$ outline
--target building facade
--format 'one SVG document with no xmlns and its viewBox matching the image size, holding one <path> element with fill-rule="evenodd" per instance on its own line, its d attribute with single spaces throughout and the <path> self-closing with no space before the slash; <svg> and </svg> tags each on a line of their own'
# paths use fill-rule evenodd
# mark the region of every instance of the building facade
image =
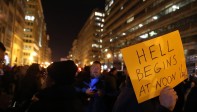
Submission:
<svg viewBox="0 0 197 112">
<path fill-rule="evenodd" d="M 6 49 L 6 64 L 10 64 L 11 66 L 16 65 L 28 65 L 32 63 L 39 63 L 47 61 L 51 61 L 51 52 L 49 47 L 48 46 L 49 37 L 47 37 L 46 30 L 46 26 L 42 9 L 41 0 L 0 0 L 0 41 L 5 45 Z"/>
<path fill-rule="evenodd" d="M 120 52 L 120 49 L 140 42 L 157 37 L 164 34 L 177 30 L 179 30 L 181 35 L 182 40 L 184 47 L 186 57 L 192 56 L 197 54 L 197 24 L 196 26 L 197 18 L 197 0 L 133 0 L 135 1 L 127 0 L 106 0 L 105 11 L 105 21 L 104 30 L 102 36 L 103 43 L 102 54 L 111 53 L 112 55 L 111 63 L 115 64 L 120 65 L 122 61 L 122 56 Z"/>
<path fill-rule="evenodd" d="M 90 65 L 93 61 L 98 60 L 100 60 L 101 56 L 102 41 L 100 37 L 103 30 L 104 22 L 104 14 L 96 9 L 95 9 L 90 16 L 81 30 L 78 35 L 77 40 L 75 40 L 73 44 L 73 48 L 71 50 L 71 54 L 70 52 L 69 58 L 74 59 L 74 60 L 80 67 L 84 67 L 86 65 Z"/>
<path fill-rule="evenodd" d="M 51 55 L 48 50 L 49 49 L 48 46 L 49 36 L 47 36 L 46 31 L 46 25 L 44 19 L 43 11 L 42 7 L 41 0 L 27 0 L 26 3 L 27 7 L 26 8 L 25 17 L 26 25 L 24 29 L 24 37 L 23 42 L 24 40 L 23 58 L 23 63 L 24 65 L 28 65 L 32 63 L 41 63 L 51 61 L 50 56 L 45 56 L 47 55 Z"/>
<path fill-rule="evenodd" d="M 23 52 L 23 30 L 25 23 L 24 17 L 25 7 L 25 0 L 1 0 L 0 2 L 1 18 L 0 23 L 1 21 L 1 32 L 0 34 L 1 42 L 3 42 L 7 50 L 6 51 L 6 55 L 9 57 L 6 63 L 12 64 L 10 65 L 20 64 L 22 63 L 22 59 L 21 59 Z"/>
</svg>

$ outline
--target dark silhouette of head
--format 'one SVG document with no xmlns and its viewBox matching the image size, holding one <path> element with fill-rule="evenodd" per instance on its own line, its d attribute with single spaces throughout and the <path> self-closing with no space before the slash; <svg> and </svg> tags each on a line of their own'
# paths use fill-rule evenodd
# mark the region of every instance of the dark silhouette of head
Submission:
<svg viewBox="0 0 197 112">
<path fill-rule="evenodd" d="M 52 78 L 51 79 L 55 82 L 55 84 L 65 85 L 72 84 L 74 82 L 76 71 L 77 73 L 77 67 L 75 63 L 71 60 L 66 60 L 68 61 L 63 61 L 55 62 L 48 66 L 47 68 L 48 76 Z"/>
<path fill-rule="evenodd" d="M 36 63 L 32 63 L 34 64 L 30 65 L 26 72 L 26 76 L 29 77 L 38 77 L 40 72 L 40 65 Z"/>
</svg>

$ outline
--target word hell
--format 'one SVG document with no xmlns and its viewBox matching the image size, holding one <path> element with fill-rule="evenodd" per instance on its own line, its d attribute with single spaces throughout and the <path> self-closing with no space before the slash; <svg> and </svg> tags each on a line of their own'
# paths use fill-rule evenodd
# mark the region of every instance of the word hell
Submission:
<svg viewBox="0 0 197 112">
<path fill-rule="evenodd" d="M 162 49 L 161 44 L 160 44 L 157 46 L 154 44 L 148 47 L 148 49 L 142 48 L 142 52 L 136 50 L 136 53 L 138 58 L 139 64 L 142 64 L 142 60 L 143 58 L 145 62 L 149 61 L 147 60 L 147 56 L 145 55 L 150 55 L 151 59 L 152 60 L 156 59 L 162 56 L 164 56 L 168 53 L 173 51 L 175 49 L 170 48 L 170 46 L 168 40 L 167 41 L 167 46 L 163 47 L 167 49 L 163 49 L 163 52 Z M 157 53 L 155 52 L 160 52 L 160 55 L 158 56 L 154 55 Z M 145 54 L 145 50 L 150 52 L 148 53 L 150 54 Z M 168 52 L 165 52 L 166 51 Z"/>
</svg>

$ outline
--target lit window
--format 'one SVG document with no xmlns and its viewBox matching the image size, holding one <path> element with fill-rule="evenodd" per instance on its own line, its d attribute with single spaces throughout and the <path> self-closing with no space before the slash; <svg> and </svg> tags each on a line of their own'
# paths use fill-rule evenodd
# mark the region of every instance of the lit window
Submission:
<svg viewBox="0 0 197 112">
<path fill-rule="evenodd" d="M 100 38 L 100 43 L 102 43 L 102 40 Z"/>
<path fill-rule="evenodd" d="M 96 29 L 97 32 L 100 32 L 100 29 Z"/>
<path fill-rule="evenodd" d="M 105 52 L 109 51 L 107 50 L 109 49 L 105 49 Z"/>
<path fill-rule="evenodd" d="M 112 40 L 114 39 L 110 39 L 110 42 L 114 41 Z"/>
<path fill-rule="evenodd" d="M 123 36 L 127 35 L 125 34 L 127 33 L 122 33 Z"/>
<path fill-rule="evenodd" d="M 97 26 L 101 26 L 101 23 L 97 23 Z"/>
<path fill-rule="evenodd" d="M 106 5 L 105 10 L 106 12 L 108 9 L 108 5 Z"/>
<path fill-rule="evenodd" d="M 33 16 L 25 16 L 25 20 L 27 20 L 34 21 L 35 17 Z"/>
<path fill-rule="evenodd" d="M 24 30 L 25 32 L 29 32 L 33 30 L 29 28 L 25 28 Z"/>
<path fill-rule="evenodd" d="M 158 34 L 154 31 L 152 31 L 148 33 L 150 34 L 148 35 L 153 36 Z"/>
<path fill-rule="evenodd" d="M 103 32 L 103 29 L 101 29 L 101 32 Z"/>
<path fill-rule="evenodd" d="M 124 8 L 123 5 L 120 9 L 121 10 L 125 9 Z"/>
<path fill-rule="evenodd" d="M 139 24 L 139 27 L 143 27 L 143 24 Z"/>
<path fill-rule="evenodd" d="M 114 0 L 111 0 L 109 3 L 109 7 L 111 7 L 114 2 Z"/>
<path fill-rule="evenodd" d="M 153 19 L 156 20 L 158 19 L 158 16 L 153 16 Z"/>
<path fill-rule="evenodd" d="M 147 33 L 142 35 L 139 37 L 144 39 L 147 38 L 148 38 L 148 34 Z"/>
<path fill-rule="evenodd" d="M 97 20 L 101 20 L 101 18 L 99 17 L 94 18 Z"/>
<path fill-rule="evenodd" d="M 104 24 L 101 24 L 101 27 L 104 27 Z"/>
<path fill-rule="evenodd" d="M 132 17 L 128 19 L 127 22 L 128 23 L 132 22 L 134 19 L 134 17 Z"/>
<path fill-rule="evenodd" d="M 95 12 L 95 16 L 99 16 L 102 17 L 103 15 L 103 14 L 99 12 Z"/>
<path fill-rule="evenodd" d="M 175 10 L 179 9 L 179 6 L 175 5 L 172 6 L 173 11 L 177 11 Z"/>
<path fill-rule="evenodd" d="M 104 22 L 104 19 L 102 19 L 102 22 Z"/>
<path fill-rule="evenodd" d="M 173 5 L 172 8 L 175 9 L 179 9 L 179 6 L 175 5 Z"/>
<path fill-rule="evenodd" d="M 92 47 L 94 47 L 98 48 L 100 46 L 97 44 L 92 44 Z"/>
</svg>

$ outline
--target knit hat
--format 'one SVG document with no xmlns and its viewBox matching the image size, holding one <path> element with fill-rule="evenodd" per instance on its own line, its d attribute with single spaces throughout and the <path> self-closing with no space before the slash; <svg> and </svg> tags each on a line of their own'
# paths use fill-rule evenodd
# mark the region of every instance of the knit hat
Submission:
<svg viewBox="0 0 197 112">
<path fill-rule="evenodd" d="M 72 84 L 74 81 L 75 75 L 77 71 L 77 67 L 75 63 L 71 60 L 66 60 L 68 61 L 61 61 L 52 63 L 51 65 L 47 67 L 48 76 L 49 76 L 53 79 L 56 84 L 60 84 L 63 85 L 68 84 Z"/>
</svg>

